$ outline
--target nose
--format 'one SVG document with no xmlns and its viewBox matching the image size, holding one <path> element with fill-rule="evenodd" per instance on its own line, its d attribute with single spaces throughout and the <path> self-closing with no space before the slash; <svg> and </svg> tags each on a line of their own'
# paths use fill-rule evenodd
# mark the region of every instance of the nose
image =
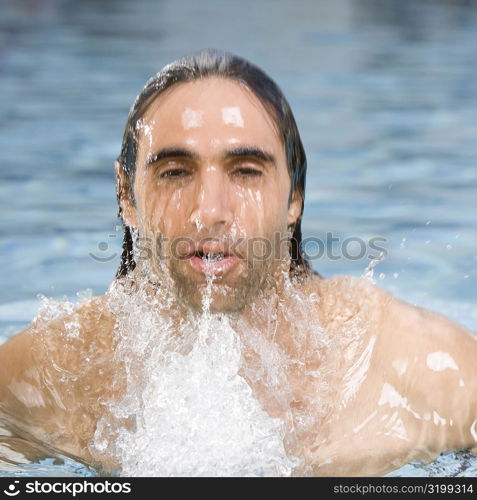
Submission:
<svg viewBox="0 0 477 500">
<path fill-rule="evenodd" d="M 229 225 L 232 221 L 233 216 L 231 204 L 228 193 L 226 178 L 225 174 L 217 167 L 209 166 L 200 177 L 200 183 L 198 193 L 192 214 L 189 221 L 198 225 L 204 226 L 208 229 L 214 229 L 223 226 Z"/>
</svg>

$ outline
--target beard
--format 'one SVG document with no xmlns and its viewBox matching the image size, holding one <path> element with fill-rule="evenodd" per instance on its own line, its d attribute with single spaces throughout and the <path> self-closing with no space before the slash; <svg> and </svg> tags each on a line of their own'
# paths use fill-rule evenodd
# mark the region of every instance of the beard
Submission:
<svg viewBox="0 0 477 500">
<path fill-rule="evenodd" d="M 271 275 L 269 261 L 264 261 L 257 264 L 256 262 L 251 263 L 247 261 L 247 267 L 233 284 L 221 280 L 210 283 L 210 298 L 209 311 L 213 313 L 232 313 L 242 311 L 249 302 L 264 288 L 266 288 L 266 283 L 271 281 Z M 208 292 L 208 283 L 199 283 L 191 278 L 182 270 L 180 265 L 171 264 L 170 269 L 170 274 L 174 284 L 175 294 L 181 303 L 197 312 L 203 310 L 204 297 Z"/>
<path fill-rule="evenodd" d="M 283 258 L 276 258 L 281 255 L 279 249 L 275 248 L 273 252 L 265 257 L 259 257 L 247 258 L 241 255 L 238 264 L 242 269 L 240 273 L 233 278 L 226 274 L 222 276 L 212 277 L 204 276 L 199 280 L 196 274 L 191 272 L 190 264 L 187 259 L 169 258 L 167 264 L 162 267 L 163 271 L 167 272 L 175 296 L 182 305 L 197 313 L 203 311 L 205 304 L 204 299 L 208 297 L 207 310 L 212 313 L 239 313 L 259 295 L 263 292 L 276 286 L 279 271 L 285 269 L 289 263 L 284 262 Z M 274 241 L 270 237 L 268 241 Z"/>
</svg>

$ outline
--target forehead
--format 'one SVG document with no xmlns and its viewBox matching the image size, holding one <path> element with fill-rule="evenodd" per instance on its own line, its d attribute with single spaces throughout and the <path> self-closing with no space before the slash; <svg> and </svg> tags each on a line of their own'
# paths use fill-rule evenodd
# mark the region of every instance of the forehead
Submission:
<svg viewBox="0 0 477 500">
<path fill-rule="evenodd" d="M 220 78 L 213 77 L 174 85 L 156 98 L 147 109 L 139 123 L 139 142 L 143 149 L 145 145 L 155 146 L 185 141 L 198 143 L 208 140 L 248 143 L 274 150 L 277 154 L 283 147 L 275 122 L 257 97 L 245 86 L 233 81 Z"/>
</svg>

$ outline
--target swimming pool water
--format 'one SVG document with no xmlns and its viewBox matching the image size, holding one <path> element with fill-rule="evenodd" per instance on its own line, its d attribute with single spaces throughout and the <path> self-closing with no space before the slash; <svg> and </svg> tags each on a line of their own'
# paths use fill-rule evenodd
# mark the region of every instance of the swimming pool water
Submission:
<svg viewBox="0 0 477 500">
<path fill-rule="evenodd" d="M 64 0 L 4 0 L 0 8 L 0 261 L 3 265 L 0 293 L 0 334 L 3 340 L 30 323 L 39 305 L 36 295 L 75 298 L 76 292 L 90 288 L 95 295 L 105 293 L 118 265 L 121 237 L 117 226 L 113 168 L 129 106 L 146 79 L 166 63 L 186 53 L 204 47 L 226 48 L 262 66 L 281 86 L 292 105 L 309 157 L 303 237 L 325 240 L 328 231 L 340 241 L 326 245 L 337 252 L 349 238 L 385 238 L 386 259 L 375 266 L 375 282 L 407 301 L 438 310 L 477 332 L 477 219 L 476 214 L 477 160 L 477 66 L 477 2 L 378 0 L 319 2 L 306 1 L 218 2 L 127 0 L 97 2 Z M 450 454 L 427 466 L 407 466 L 392 474 L 423 475 L 476 475 L 477 460 L 464 454 Z M 371 253 L 368 245 L 359 259 L 323 257 L 311 261 L 321 274 L 363 274 Z M 49 461 L 6 469 L 6 474 L 92 473 L 78 465 L 59 465 Z M 350 245 L 347 253 L 357 256 L 362 248 Z"/>
</svg>

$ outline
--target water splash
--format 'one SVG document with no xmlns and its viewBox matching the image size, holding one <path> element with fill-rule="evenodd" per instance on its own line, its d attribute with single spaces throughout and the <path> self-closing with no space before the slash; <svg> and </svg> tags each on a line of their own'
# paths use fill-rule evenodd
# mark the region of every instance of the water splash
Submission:
<svg viewBox="0 0 477 500">
<path fill-rule="evenodd" d="M 120 404 L 110 404 L 109 414 L 98 423 L 94 446 L 98 451 L 110 453 L 121 465 L 121 474 L 135 476 L 146 475 L 177 476 L 265 476 L 290 475 L 299 461 L 286 453 L 284 445 L 285 421 L 266 413 L 241 372 L 243 344 L 229 317 L 222 314 L 210 314 L 209 308 L 214 276 L 207 276 L 202 312 L 197 316 L 190 314 L 186 319 L 165 313 L 169 302 L 166 291 L 151 297 L 140 293 L 126 297 L 121 286 L 113 286 L 109 292 L 112 306 L 121 304 L 118 311 L 118 333 L 120 340 L 116 355 L 125 362 L 127 385 L 126 394 Z"/>
<path fill-rule="evenodd" d="M 376 284 L 376 281 L 374 279 L 374 271 L 376 266 L 381 262 L 386 259 L 387 256 L 385 252 L 380 252 L 380 253 L 377 258 L 374 258 L 370 260 L 370 262 L 364 271 L 361 276 L 361 278 L 365 279 L 374 284 Z"/>
</svg>

